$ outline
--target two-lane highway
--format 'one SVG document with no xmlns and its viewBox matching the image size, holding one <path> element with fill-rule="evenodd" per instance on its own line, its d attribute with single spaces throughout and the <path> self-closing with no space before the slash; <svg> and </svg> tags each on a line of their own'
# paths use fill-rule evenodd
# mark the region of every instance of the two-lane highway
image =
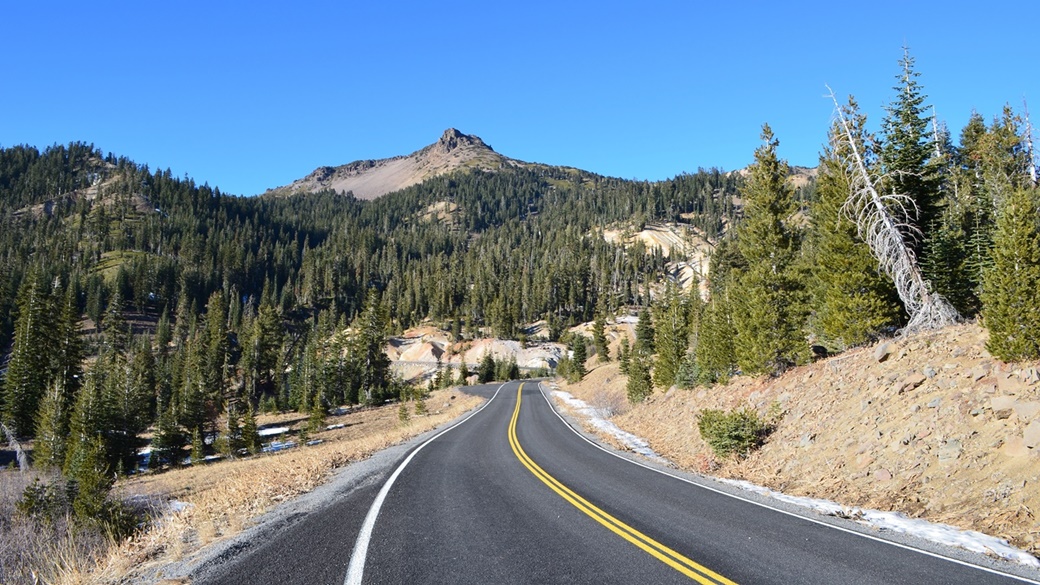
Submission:
<svg viewBox="0 0 1040 585">
<path fill-rule="evenodd" d="M 482 409 L 449 430 L 413 448 L 373 477 L 326 507 L 292 524 L 273 538 L 230 561 L 202 568 L 196 583 L 473 583 L 800 583 L 853 584 L 930 583 L 966 584 L 1022 582 L 1016 578 L 907 549 L 752 504 L 635 464 L 585 440 L 557 415 L 537 382 L 474 389 L 492 398 Z"/>
</svg>

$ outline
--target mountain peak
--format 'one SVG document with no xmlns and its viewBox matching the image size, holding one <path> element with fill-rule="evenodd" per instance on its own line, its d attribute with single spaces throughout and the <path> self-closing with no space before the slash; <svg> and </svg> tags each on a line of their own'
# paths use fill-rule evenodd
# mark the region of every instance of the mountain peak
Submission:
<svg viewBox="0 0 1040 585">
<path fill-rule="evenodd" d="M 374 199 L 388 193 L 400 190 L 430 178 L 464 169 L 496 170 L 506 164 L 522 164 L 499 154 L 475 135 L 468 135 L 454 128 L 447 128 L 436 142 L 408 155 L 376 160 L 362 160 L 339 166 L 321 166 L 307 176 L 288 185 L 268 190 L 267 195 L 280 196 L 325 190 L 332 190 L 342 194 L 350 192 L 359 199 Z"/>
<path fill-rule="evenodd" d="M 454 128 L 447 128 L 438 141 L 435 146 L 439 147 L 446 152 L 450 152 L 460 147 L 472 146 L 485 148 L 493 151 L 493 149 L 485 143 L 479 137 L 465 134 Z"/>
</svg>

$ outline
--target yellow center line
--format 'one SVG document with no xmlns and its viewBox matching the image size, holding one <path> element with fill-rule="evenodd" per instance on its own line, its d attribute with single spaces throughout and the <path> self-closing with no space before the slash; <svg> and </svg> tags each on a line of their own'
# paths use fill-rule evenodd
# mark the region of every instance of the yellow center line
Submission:
<svg viewBox="0 0 1040 585">
<path fill-rule="evenodd" d="M 516 435 L 516 427 L 521 405 L 521 395 L 523 383 L 517 392 L 517 403 L 508 430 L 508 436 L 511 448 L 516 456 L 529 471 L 565 500 L 596 521 L 624 539 L 676 570 L 704 585 L 737 585 L 733 581 L 729 580 L 653 539 L 612 516 L 589 502 L 547 473 L 528 456 L 521 446 Z"/>
</svg>

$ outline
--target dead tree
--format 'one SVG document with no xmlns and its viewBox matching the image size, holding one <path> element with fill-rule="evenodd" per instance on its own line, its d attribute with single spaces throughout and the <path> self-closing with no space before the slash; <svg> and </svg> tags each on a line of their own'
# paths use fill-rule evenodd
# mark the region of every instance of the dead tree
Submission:
<svg viewBox="0 0 1040 585">
<path fill-rule="evenodd" d="M 895 192 L 882 194 L 880 186 L 884 177 L 871 175 L 849 124 L 832 90 L 830 94 L 843 132 L 834 140 L 846 142 L 844 150 L 835 145 L 835 150 L 848 152 L 846 163 L 850 174 L 850 192 L 842 210 L 856 223 L 859 235 L 868 245 L 883 271 L 891 277 L 910 319 L 902 333 L 942 328 L 961 320 L 958 312 L 945 298 L 931 290 L 931 284 L 924 279 L 912 249 L 907 245 L 906 237 L 920 237 L 920 231 L 908 220 L 917 213 L 917 205 L 908 195 Z"/>
</svg>

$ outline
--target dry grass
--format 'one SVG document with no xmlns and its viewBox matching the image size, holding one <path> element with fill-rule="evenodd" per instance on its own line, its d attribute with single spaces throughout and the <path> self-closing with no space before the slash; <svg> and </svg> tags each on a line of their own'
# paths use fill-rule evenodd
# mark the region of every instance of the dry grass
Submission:
<svg viewBox="0 0 1040 585">
<path fill-rule="evenodd" d="M 724 386 L 655 392 L 647 401 L 611 418 L 616 425 L 647 440 L 655 451 L 685 469 L 748 481 L 794 495 L 829 499 L 845 505 L 892 511 L 1006 538 L 1014 544 L 1040 557 L 1040 536 L 1036 515 L 1040 507 L 1040 449 L 1020 449 L 1027 426 L 1040 417 L 1030 409 L 1040 406 L 1040 384 L 1031 377 L 1040 364 L 1002 364 L 984 352 L 985 331 L 973 323 L 891 342 L 895 353 L 880 363 L 871 346 L 789 371 L 777 379 L 737 377 Z M 764 446 L 745 459 L 715 457 L 698 432 L 697 415 L 702 409 L 752 408 L 767 417 L 775 404 L 786 413 Z M 595 406 L 624 397 L 625 378 L 614 363 L 596 368 L 582 383 L 560 387 Z M 996 413 L 994 400 L 1016 399 L 1019 411 Z M 912 375 L 930 370 L 933 377 L 908 390 L 905 381 Z"/>
<path fill-rule="evenodd" d="M 160 497 L 188 504 L 181 512 L 169 512 L 142 535 L 113 547 L 107 556 L 87 565 L 68 562 L 69 569 L 53 581 L 64 584 L 125 582 L 127 577 L 184 557 L 215 541 L 234 535 L 250 525 L 251 521 L 279 503 L 312 490 L 329 479 L 336 469 L 448 422 L 478 405 L 483 399 L 447 390 L 435 392 L 427 401 L 431 414 L 423 416 L 413 415 L 405 425 L 399 421 L 397 405 L 363 410 L 327 419 L 327 425 L 342 423 L 346 427 L 312 434 L 310 439 L 322 439 L 323 443 L 259 456 L 135 477 L 118 484 L 115 489 L 124 497 Z M 262 418 L 261 424 L 292 422 L 300 427 L 307 422 L 298 416 Z"/>
</svg>

